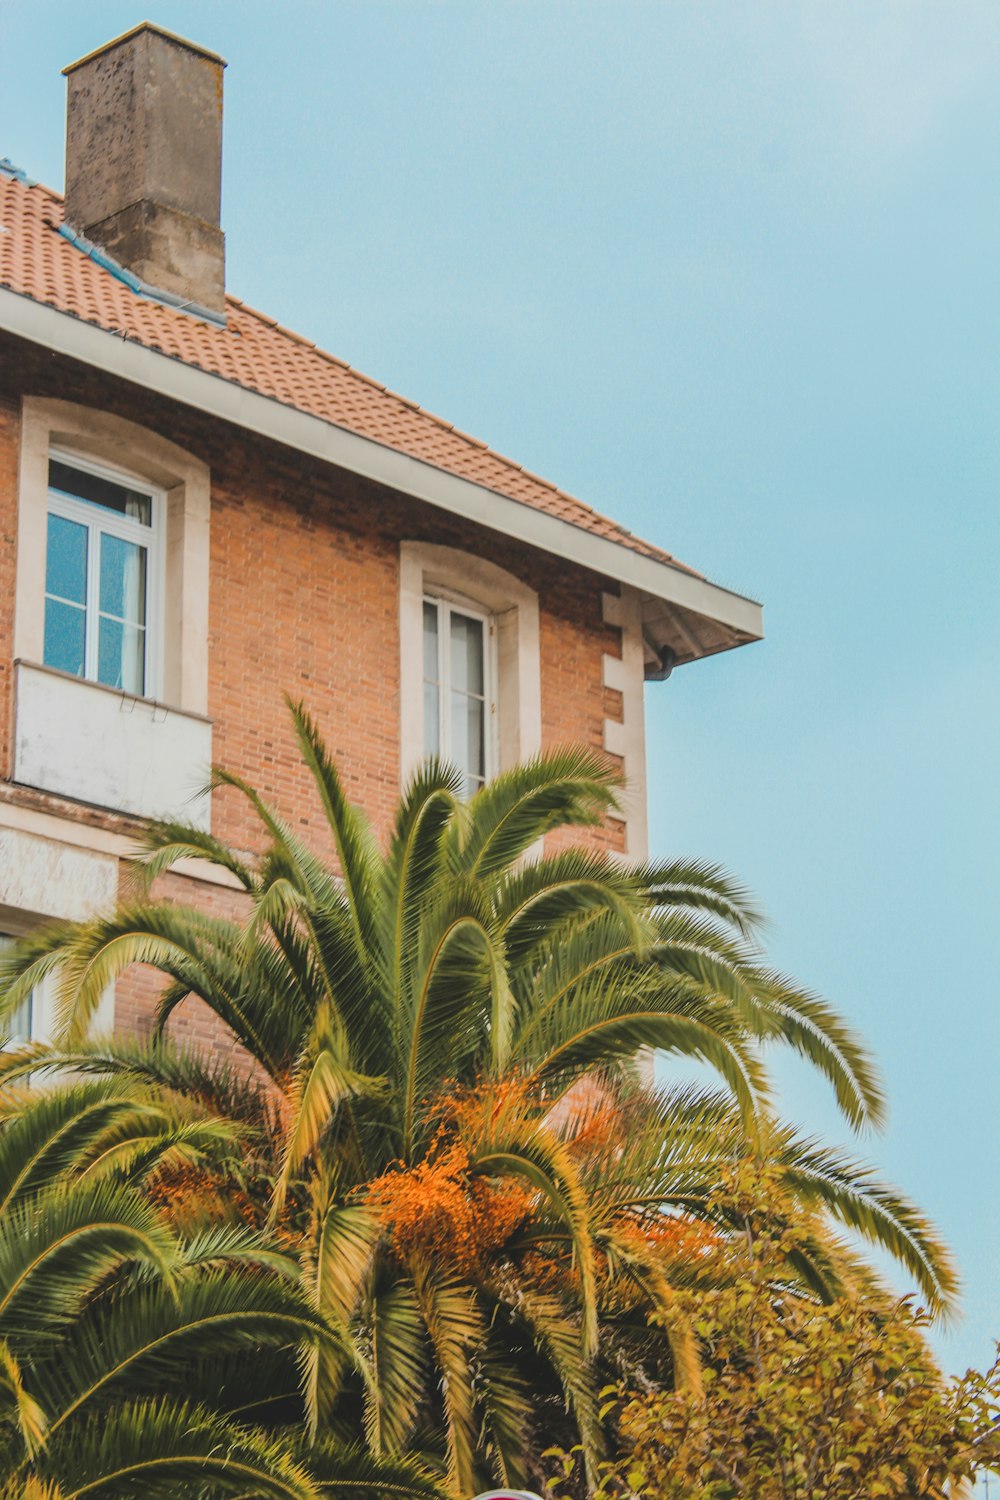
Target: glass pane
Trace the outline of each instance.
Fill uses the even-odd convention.
[[[483,622],[454,612],[451,615],[451,687],[469,693],[484,694]]]
[[[145,625],[146,563],[146,549],[116,536],[101,533],[100,541],[100,609],[103,614],[112,615],[138,625]]]
[[[33,1007],[33,998],[30,992],[7,1023],[7,1039],[9,1043],[20,1044],[29,1042],[32,1037]]]
[[[425,600],[423,609],[424,679],[435,683],[439,678],[438,627],[439,610],[437,606]]]
[[[485,763],[484,704],[481,699],[473,698],[453,690],[451,696],[451,725],[452,739],[450,758],[466,777],[467,793],[475,790],[475,784],[485,776]]]
[[[87,585],[87,527],[59,516],[49,514],[48,518],[46,566],[46,592],[81,605],[86,603]]]
[[[45,618],[43,659],[45,665],[79,676],[83,676],[85,667],[85,609],[48,598],[45,603]]]
[[[145,653],[145,631],[140,627],[129,625],[102,615],[99,624],[97,681],[139,695],[143,694],[145,687],[144,657]]]
[[[33,999],[31,992],[12,1015],[0,1028],[0,1033],[6,1034],[6,1040],[10,1045],[30,1041],[32,1035]],[[5,935],[0,935],[0,953],[9,950],[15,940]]]
[[[441,755],[440,734],[440,690],[437,684],[424,682],[424,753],[430,755]]]
[[[49,465],[49,488],[92,504],[101,506],[132,518],[147,526],[151,524],[152,501],[150,496],[121,484],[93,475],[52,458]]]

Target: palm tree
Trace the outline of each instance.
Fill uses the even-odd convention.
[[[583,749],[554,752],[501,775],[463,805],[454,771],[429,761],[406,789],[384,852],[345,791],[313,721],[297,706],[293,722],[329,828],[332,859],[315,854],[240,777],[219,770],[213,783],[250,799],[267,845],[253,861],[189,826],[163,823],[149,831],[144,865],[149,882],[181,858],[205,858],[229,870],[246,892],[246,917],[233,922],[146,896],[97,921],[54,928],[24,946],[8,967],[7,1014],[41,975],[56,974],[65,1038],[58,1062],[208,1106],[241,1137],[227,1182],[298,1255],[310,1306],[333,1336],[310,1344],[303,1379],[310,1439],[363,1435],[374,1456],[414,1452],[443,1464],[452,1493],[464,1495],[486,1480],[524,1481],[534,1436],[569,1424],[592,1462],[602,1446],[596,1394],[608,1372],[628,1360],[679,1380],[698,1380],[691,1336],[673,1312],[673,1285],[700,1265],[684,1235],[729,1233],[718,1205],[721,1178],[739,1155],[772,1157],[803,1210],[803,1236],[787,1272],[830,1297],[859,1263],[832,1245],[831,1216],[892,1252],[914,1275],[932,1306],[945,1307],[955,1286],[946,1254],[918,1212],[856,1164],[772,1124],[764,1048],[779,1043],[797,1050],[828,1079],[851,1126],[878,1124],[884,1101],[864,1048],[824,1001],[764,966],[757,943],[759,919],[744,891],[718,869],[689,861],[631,869],[585,847],[538,855],[546,834],[597,825],[614,803],[615,776],[602,759]],[[104,988],[134,962],[155,965],[167,979],[151,1043],[85,1042]],[[229,1027],[247,1059],[242,1073],[170,1045],[169,1016],[194,994]],[[708,1063],[720,1077],[720,1095],[664,1094],[643,1081],[649,1049]]]
[[[233,1128],[214,1117],[166,1104],[131,1081],[85,1078],[24,1091],[8,1084],[0,1099],[0,1494],[49,1500],[175,1497],[186,1484],[203,1500],[252,1494],[270,1500],[317,1500],[333,1491],[322,1480],[351,1481],[351,1495],[389,1493],[381,1481],[398,1484],[400,1495],[428,1497],[436,1491],[412,1466],[376,1464],[357,1453],[328,1451],[307,1468],[287,1434],[273,1429],[260,1380],[262,1363],[286,1387],[295,1388],[296,1354],[329,1337],[299,1286],[298,1267],[243,1226],[218,1226],[190,1236],[179,1236],[148,1193],[150,1181],[232,1145]],[[11,1062],[46,1064],[36,1047]]]
[[[142,1177],[162,1164],[212,1148],[228,1133],[215,1121],[172,1118],[162,1105],[113,1080],[90,1079],[22,1096],[6,1088],[0,1130],[0,1473],[10,1485],[68,1496],[117,1492],[159,1494],[196,1473],[215,1495],[243,1493],[251,1481],[262,1495],[309,1500],[319,1492],[289,1454],[252,1427],[234,1424],[211,1400],[209,1363],[236,1366],[254,1344],[278,1350],[317,1338],[317,1323],[288,1272],[243,1229],[180,1241],[140,1188]],[[165,1382],[187,1396],[163,1395]]]

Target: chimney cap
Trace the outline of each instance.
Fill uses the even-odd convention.
[[[147,20],[141,22],[134,27],[97,48],[63,68],[62,75],[67,76],[78,68],[145,31],[153,33],[221,65],[224,69],[227,65],[226,60],[213,51],[204,47]]]

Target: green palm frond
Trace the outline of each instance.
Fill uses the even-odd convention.
[[[248,1278],[242,1268],[226,1267],[195,1276],[185,1275],[169,1288],[162,1281],[140,1283],[86,1311],[61,1342],[58,1359],[48,1362],[46,1377],[50,1435],[111,1399],[141,1393],[152,1396],[165,1389],[184,1390],[186,1370],[204,1349],[211,1348],[217,1386],[223,1386],[226,1358],[240,1359],[269,1347],[313,1345],[331,1337],[322,1320],[308,1308],[303,1296],[289,1281],[271,1277]]]
[[[148,889],[159,875],[172,869],[180,860],[191,859],[204,861],[230,873],[245,891],[251,892],[255,885],[255,877],[251,866],[227,845],[206,831],[189,823],[165,820],[152,822],[143,832],[140,841],[144,852],[139,868]]]
[[[324,1133],[336,1119],[339,1112],[353,1100],[378,1098],[386,1094],[386,1081],[359,1073],[352,1065],[346,1036],[330,1014],[328,1007],[322,1006],[314,1029],[288,1089],[289,1122],[286,1131],[285,1148],[274,1196],[274,1213],[283,1209],[288,1184],[305,1159],[315,1151]]]
[[[321,1500],[323,1491],[301,1463],[291,1457],[286,1444],[251,1428],[240,1427],[189,1403],[162,1398],[125,1401],[84,1423],[69,1425],[46,1447],[38,1462],[39,1477],[60,1482],[63,1500],[174,1500],[180,1494],[193,1493],[211,1500],[252,1495],[257,1500]]]
[[[396,1455],[375,1457],[360,1448],[340,1444],[334,1441],[322,1441],[302,1450],[302,1458],[316,1478],[323,1496],[333,1500],[342,1496],[346,1500],[451,1500],[447,1493],[432,1473],[417,1461]]]
[[[483,878],[509,868],[540,839],[559,828],[594,826],[616,805],[616,790],[621,777],[607,758],[581,746],[548,752],[498,775],[471,798],[462,821],[455,824],[450,841],[451,858],[457,873]]]
[[[398,1075],[403,1151],[409,1157],[420,1138],[420,1106],[438,1094],[442,1077],[459,1076],[471,1058],[482,1058],[490,1038],[484,1035],[484,1023],[492,1011],[497,989],[502,976],[488,911],[474,884],[456,881],[427,912],[421,926],[419,950],[396,1029],[401,1043]]]
[[[31,1459],[44,1443],[48,1429],[48,1420],[44,1410],[25,1385],[23,1369],[6,1340],[0,1338],[0,1413],[5,1421],[13,1420],[13,1424],[27,1457]]]
[[[358,808],[348,801],[335,766],[327,752],[315,722],[302,704],[288,701],[302,756],[313,777],[335,845],[339,865],[360,951],[369,956],[373,952],[375,920],[374,912],[377,854],[369,825]]]
[[[866,1240],[881,1247],[911,1273],[933,1312],[946,1314],[954,1311],[960,1283],[951,1256],[933,1225],[907,1197],[878,1177],[870,1166],[858,1162],[847,1153],[811,1140],[801,1140],[786,1128],[773,1144],[786,1184],[805,1199],[822,1205],[831,1215]]]
[[[187,1118],[180,1109],[121,1078],[105,1077],[82,1080],[45,1089],[37,1087],[12,1097],[8,1090],[0,1126],[0,1214],[30,1193],[60,1179],[113,1176],[121,1180],[139,1180],[168,1162],[189,1162],[232,1149],[238,1135],[236,1124],[217,1117]]]
[[[575,848],[504,872],[496,882],[494,899],[497,921],[512,965],[531,967],[535,958],[548,956],[561,931],[571,937],[574,925],[591,919],[595,914],[605,914],[618,928],[633,954],[644,954],[652,936],[652,930],[642,919],[643,908],[632,873],[606,856]]]
[[[153,1115],[161,1126],[167,1121],[165,1111],[155,1109],[148,1100],[139,1103],[117,1080],[90,1080],[44,1092],[32,1090],[6,1101],[8,1108],[0,1129],[0,1214],[8,1212],[15,1203],[59,1177],[79,1176],[112,1141],[121,1138],[122,1128],[147,1132]]]
[[[413,1432],[426,1391],[429,1356],[427,1333],[416,1292],[410,1279],[398,1278],[377,1291],[373,1298],[368,1323],[370,1349],[364,1399],[364,1428],[370,1448],[378,1456],[403,1452]]]
[[[831,1084],[842,1113],[853,1127],[879,1127],[885,1122],[886,1098],[877,1069],[857,1034],[842,1020],[825,1000],[803,989],[781,975],[758,970],[752,973],[752,983],[769,1014],[768,1037],[781,1044],[789,1046],[814,1066]]]
[[[439,1372],[440,1390],[444,1413],[449,1475],[458,1495],[470,1494],[475,1484],[477,1427],[472,1366],[473,1351],[483,1345],[486,1330],[473,1290],[456,1278],[443,1275],[430,1263],[410,1266],[417,1304]]]
[[[514,1288],[501,1285],[494,1290],[514,1306],[519,1323],[524,1327],[534,1348],[553,1367],[578,1432],[588,1474],[593,1477],[604,1448],[605,1439],[598,1414],[598,1396],[594,1364],[582,1353],[579,1325],[571,1310],[558,1294],[537,1290],[529,1284]]]
[[[529,1457],[532,1451],[535,1399],[529,1374],[522,1371],[496,1328],[488,1328],[484,1342],[476,1355],[475,1385],[483,1418],[479,1449],[488,1458],[488,1466],[477,1483],[488,1481],[510,1486],[521,1486],[526,1480]]]
[[[364,1358],[359,1349],[354,1323],[371,1276],[382,1229],[379,1220],[362,1204],[332,1204],[317,1184],[314,1228],[303,1250],[303,1285],[311,1305],[338,1337],[335,1343],[326,1340],[311,1347],[304,1357],[304,1384],[308,1429],[314,1435],[333,1421],[336,1403],[350,1375],[357,1370],[364,1372]]]
[[[690,860],[676,860],[637,868],[633,876],[649,903],[660,912],[687,910],[716,917],[746,940],[754,940],[766,924],[766,919],[747,889],[716,864]]]
[[[580,1280],[581,1334],[583,1354],[588,1357],[594,1353],[598,1339],[595,1254],[587,1196],[576,1163],[557,1135],[546,1126],[508,1116],[498,1121],[499,1128],[495,1140],[482,1139],[473,1164],[477,1171],[488,1176],[508,1176],[522,1179],[538,1191],[572,1241],[574,1268]]]
[[[177,1255],[178,1277],[195,1268],[244,1266],[253,1269],[263,1268],[277,1276],[292,1282],[298,1281],[301,1273],[298,1261],[291,1252],[276,1249],[256,1231],[244,1225],[227,1223],[210,1226],[191,1235],[180,1243]]]
[[[378,948],[383,988],[396,1004],[404,986],[404,972],[409,959],[418,944],[422,914],[443,873],[442,864],[443,844],[447,830],[455,815],[462,778],[454,771],[431,759],[411,780],[399,805],[387,856],[382,865],[379,910]]]
[[[16,1352],[23,1341],[49,1337],[64,1331],[78,1316],[82,1305],[110,1274],[133,1262],[171,1280],[177,1264],[177,1244],[172,1234],[150,1205],[137,1191],[107,1182],[77,1184],[60,1182],[17,1204],[0,1219],[0,1327]]]

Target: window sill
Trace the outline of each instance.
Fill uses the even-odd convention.
[[[19,659],[16,663],[16,718],[14,780],[25,785],[137,816],[186,819],[205,829],[209,827],[210,798],[199,794],[209,776],[212,756],[212,725],[203,715],[195,714]]]

